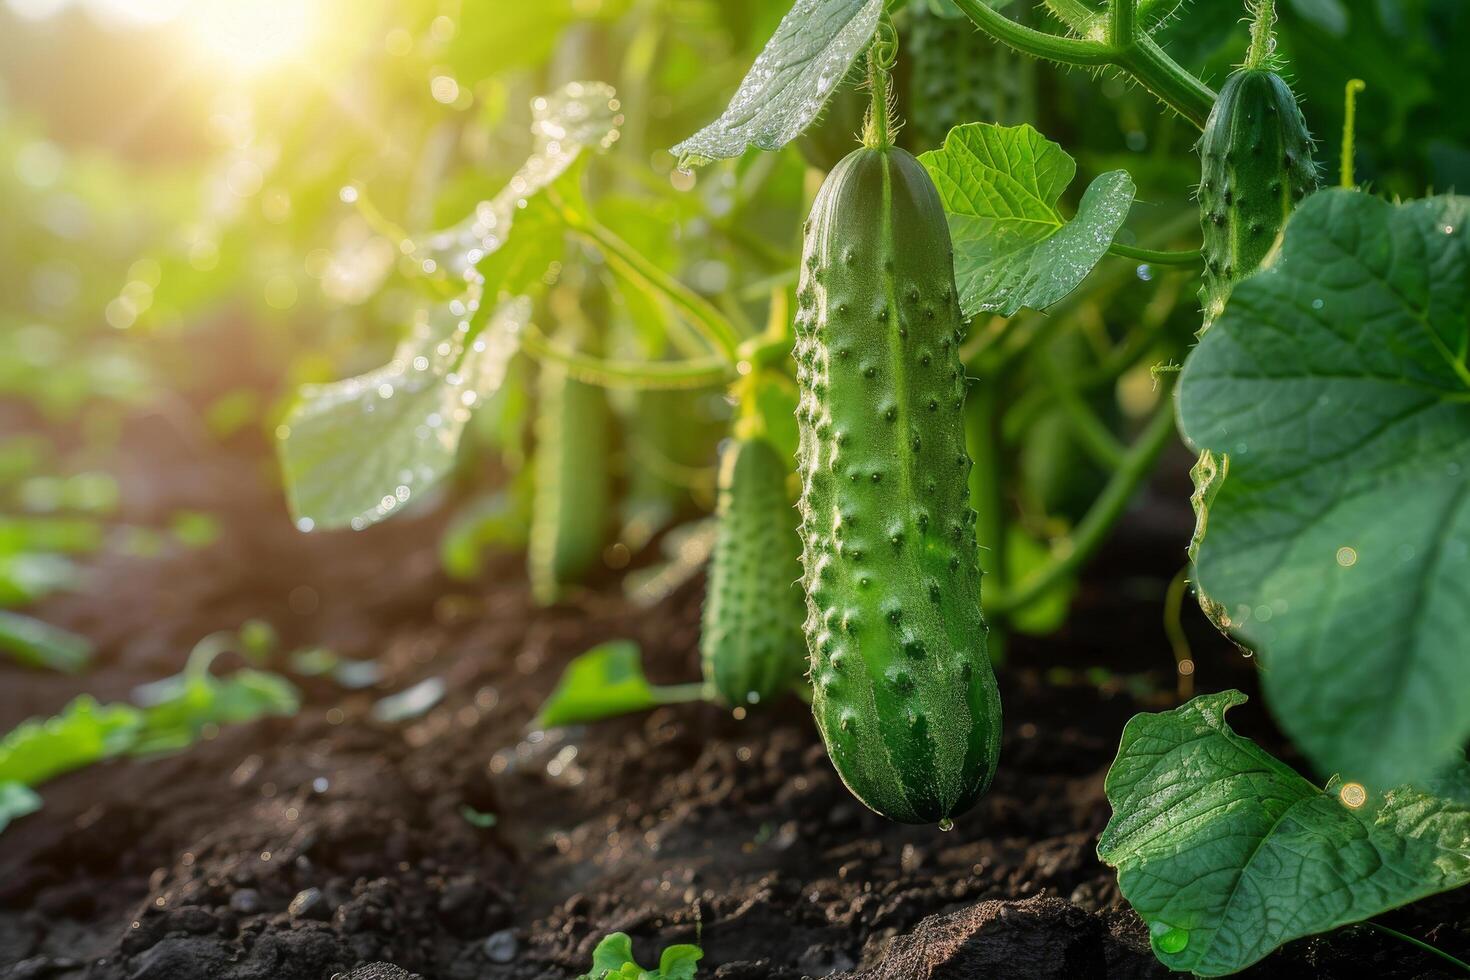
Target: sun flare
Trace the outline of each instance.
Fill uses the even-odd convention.
[[[218,58],[226,67],[247,73],[261,72],[291,60],[308,46],[316,30],[316,5],[302,0],[199,0],[182,15],[183,22],[208,56]]]

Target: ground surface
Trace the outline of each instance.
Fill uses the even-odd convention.
[[[648,613],[625,604],[612,581],[563,608],[536,610],[514,559],[503,560],[474,585],[452,584],[439,573],[434,547],[444,508],[355,535],[299,535],[290,528],[258,444],[203,451],[158,416],[132,421],[120,458],[129,520],[158,520],[182,506],[213,510],[224,520],[224,538],[204,551],[96,561],[87,592],[50,599],[39,612],[99,643],[98,667],[78,679],[0,666],[0,729],[59,708],[78,691],[123,699],[135,684],[175,672],[200,636],[259,616],[274,622],[288,647],[322,643],[347,656],[380,658],[386,674],[378,690],[352,694],[324,681],[303,681],[307,704],[297,717],[232,728],[176,757],[105,764],[47,784],[44,809],[0,834],[0,976],[70,980],[328,980],[338,974],[390,980],[405,970],[436,980],[570,978],[587,967],[595,941],[612,930],[629,931],[645,964],[667,943],[702,940],[705,978],[793,978],[855,972],[865,979],[1164,977],[1093,846],[1109,815],[1101,785],[1124,721],[1137,710],[1172,706],[1173,680],[1158,598],[1180,560],[1190,518],[1174,490],[1154,496],[1090,573],[1069,628],[1050,639],[1016,641],[1002,675],[1007,744],[993,790],[950,832],[886,823],[852,800],[833,773],[804,706],[794,699],[742,722],[711,706],[684,706],[529,739],[523,729],[569,659],[602,639],[638,639],[656,680],[695,678],[699,580]],[[1364,928],[1290,945],[1248,975],[1287,978],[1444,977],[1431,957]],[[1383,920],[1463,956],[1470,954],[1470,910],[1462,897],[1445,896]],[[393,726],[369,718],[373,700],[429,677],[444,678],[448,695],[426,716]],[[1251,664],[1202,628],[1195,631],[1201,688],[1253,687]],[[1239,729],[1280,746],[1257,700],[1231,715]],[[461,815],[464,803],[498,816],[496,827],[480,830]],[[1100,665],[1115,673],[1088,681],[1081,672]]]

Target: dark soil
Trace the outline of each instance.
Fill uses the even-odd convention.
[[[581,728],[528,735],[525,726],[569,659],[606,638],[637,639],[655,680],[694,679],[701,581],[647,612],[627,604],[612,579],[559,609],[536,609],[514,558],[501,559],[473,586],[447,581],[434,553],[447,504],[356,534],[298,534],[288,525],[265,448],[249,442],[203,452],[155,415],[131,422],[119,457],[129,521],[158,521],[180,507],[208,509],[221,517],[225,536],[212,547],[149,558],[99,557],[86,592],[50,599],[38,612],[97,641],[98,666],[79,679],[0,665],[0,729],[57,709],[83,689],[103,699],[124,699],[135,684],[176,672],[195,640],[255,616],[274,623],[288,649],[313,643],[384,664],[380,688],[356,694],[300,677],[307,701],[299,716],[234,727],[171,758],[106,763],[47,783],[44,809],[0,834],[0,976],[65,980],[327,980],[337,975],[388,980],[412,973],[435,980],[571,978],[589,965],[592,946],[609,931],[629,931],[645,964],[666,944],[699,940],[706,952],[701,975],[729,980],[854,974],[869,979],[1165,977],[1093,846],[1109,815],[1101,784],[1123,724],[1133,713],[1177,704],[1159,597],[1180,563],[1191,520],[1178,485],[1188,461],[1169,464],[1175,484],[1144,501],[1090,572],[1069,627],[1048,639],[1014,639],[1000,679],[1006,706],[1006,748],[993,790],[950,832],[887,823],[852,800],[831,769],[805,707],[794,698],[741,722],[711,705],[682,706]],[[1449,977],[1429,955],[1361,927],[1293,944],[1248,973],[1258,978]],[[1453,894],[1386,917],[1386,922],[1462,956],[1470,955],[1470,909]],[[1189,611],[1201,690],[1253,686],[1252,666]],[[419,719],[384,726],[368,715],[375,699],[433,676],[446,681],[445,700]],[[1282,747],[1257,701],[1231,715],[1240,730]],[[476,828],[462,813],[465,804],[499,818],[493,829]]]

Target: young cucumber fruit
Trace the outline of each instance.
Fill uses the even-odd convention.
[[[956,350],[962,334],[949,233],[938,192],[920,162],[901,148],[864,148],[852,152],[830,173],[815,199],[805,236],[794,352],[801,395],[798,410],[806,637],[811,658],[814,714],[836,768],[854,794],[878,813],[906,823],[944,822],[969,808],[990,784],[1000,745],[1000,704],[979,603],[979,575],[963,421],[965,382]]]
[[[528,548],[528,568],[533,594],[539,603],[548,604],[557,601],[565,585],[580,580],[598,564],[605,544],[610,513],[609,488],[607,482],[610,415],[604,390],[568,377],[560,365],[542,364],[540,376],[532,515]]]
[[[1312,140],[1295,97],[1281,77],[1266,68],[1245,68],[1232,75],[1221,89],[1198,145],[1203,170],[1199,191],[1205,270],[1201,294],[1206,329],[1223,311],[1233,285],[1254,272],[1273,247],[1286,220],[1298,203],[1318,186],[1318,173],[1312,157]]]
[[[799,570],[793,526],[796,520],[786,491],[787,465],[771,443],[762,438],[736,438],[729,443],[721,458],[717,504],[718,531],[709,571],[701,641],[704,678],[731,707],[767,702],[794,686],[807,668],[801,629],[803,614],[801,593],[796,583]]]

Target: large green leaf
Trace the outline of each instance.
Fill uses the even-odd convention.
[[[986,311],[1010,316],[1023,307],[1041,310],[1057,302],[1079,285],[1109,248],[1130,209],[1136,188],[1126,171],[1110,171],[1095,178],[1081,198],[1076,217],[1069,222],[1058,209],[1058,201],[1076,174],[1075,161],[1059,146],[1028,125],[1004,126],[988,123],[969,123],[951,130],[942,147],[919,156],[939,189],[947,213],[955,251],[955,274],[963,310],[968,317]]]
[[[1275,262],[1236,288],[1224,315],[1206,334],[1184,367],[1179,389],[1179,418],[1184,437],[1200,451],[1195,578],[1217,623],[1261,655],[1265,692],[1276,718],[1319,769],[1380,788],[1423,777],[1458,755],[1470,728],[1470,387],[1468,315],[1470,311],[1470,197],[1442,197],[1395,206],[1355,191],[1328,191],[1312,197],[1291,219]]]
[[[793,140],[812,124],[876,31],[884,0],[797,0],[755,61],[724,113],[717,120],[672,148],[682,169],[740,155],[750,146],[775,151]]]
[[[1463,761],[1421,789],[1404,786],[1381,794],[1335,780],[1321,790],[1250,741],[1234,733],[1223,718],[1228,709],[1247,700],[1238,691],[1199,697],[1173,711],[1138,715],[1129,722],[1104,787],[1115,811],[1098,844],[1099,858],[1117,868],[1121,892],[1148,924],[1155,953],[1169,968],[1211,977],[1241,971],[1287,941],[1359,921],[1404,904],[1470,882],[1470,765]]]
[[[290,509],[302,529],[350,527],[361,529],[400,510],[413,494],[430,488],[450,470],[473,406],[493,394],[504,380],[507,365],[517,349],[519,329],[530,319],[531,302],[522,296],[501,303],[482,332],[471,330],[468,298],[421,312],[412,337],[401,345],[388,365],[363,375],[330,384],[303,387],[297,403],[277,434]]]
[[[456,298],[418,311],[409,336],[386,367],[332,384],[303,387],[298,402],[277,434],[288,499],[299,528],[364,528],[399,511],[410,498],[436,484],[451,468],[471,411],[499,390],[530,313],[529,295],[540,289],[547,267],[562,254],[563,228],[558,214],[541,193],[554,183],[574,197],[586,149],[607,149],[617,140],[622,117],[613,88],[601,82],[573,82],[532,101],[534,150],[503,189],[459,223],[406,244],[407,250],[427,275],[447,276],[464,290]]]

